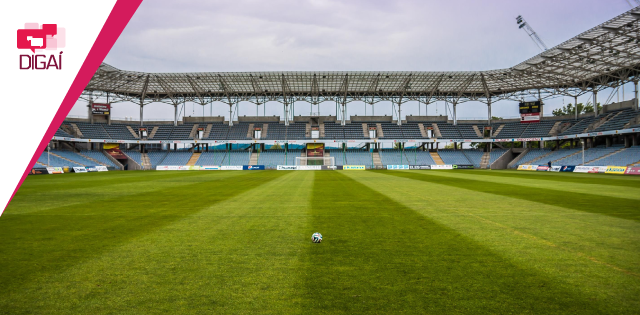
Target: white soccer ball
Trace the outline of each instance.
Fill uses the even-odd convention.
[[[318,243],[322,242],[322,235],[318,232],[314,232],[312,236],[312,240],[314,243]]]

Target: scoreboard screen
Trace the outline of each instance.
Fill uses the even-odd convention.
[[[529,102],[519,103],[519,113],[521,114],[540,113],[541,106],[541,102],[540,101],[536,101],[534,102]]]

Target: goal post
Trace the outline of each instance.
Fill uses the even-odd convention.
[[[295,165],[298,166],[314,165],[329,166],[335,166],[335,157],[296,157],[295,160]]]

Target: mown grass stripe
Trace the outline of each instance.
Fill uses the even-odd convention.
[[[640,221],[640,208],[637,200],[613,197],[605,197],[597,195],[585,193],[558,191],[553,189],[537,188],[533,188],[526,186],[511,184],[505,184],[469,179],[461,180],[457,178],[447,176],[446,173],[430,172],[379,172],[382,174],[413,179],[455,187],[468,190],[486,193],[550,205],[571,209],[612,216],[625,219]]]
[[[338,172],[318,172],[315,179],[311,212],[313,216],[309,229],[321,232],[325,238],[322,244],[308,244],[306,253],[300,263],[306,269],[305,286],[301,290],[300,303],[301,313],[310,314],[397,313],[401,312],[424,313],[483,313],[487,314],[506,313],[598,313],[600,306],[596,302],[586,300],[556,286],[544,276],[517,266],[457,232],[439,224],[387,197]]]
[[[282,175],[256,172],[248,175],[219,179],[215,176],[200,179],[189,185],[178,187],[170,187],[151,194],[143,193],[122,198],[116,197],[98,202],[89,202],[46,210],[48,216],[30,215],[5,215],[0,218],[0,260],[4,266],[0,270],[0,309],[6,309],[14,295],[20,293],[19,288],[31,281],[35,281],[43,275],[62,271],[90,258],[98,256],[107,250],[141,236],[145,235],[171,223],[258,186],[265,184]],[[109,213],[111,209],[122,210],[119,215],[99,216],[100,213]],[[76,216],[67,214],[81,214],[89,212],[97,215],[91,216],[80,215]],[[47,200],[34,200],[35,204]],[[50,215],[58,213],[62,216]]]
[[[42,313],[55,308],[57,314],[100,313],[119,313],[144,314],[148,313],[181,314],[185,313],[244,314],[268,313],[285,314],[294,312],[291,301],[299,252],[307,241],[306,224],[307,216],[297,216],[306,212],[313,182],[313,172],[298,173],[262,172],[264,176],[274,177],[263,185],[257,185],[232,197],[213,204],[181,219],[114,248],[91,260],[75,266],[65,272],[53,273],[26,288],[12,301],[14,309]]]
[[[540,172],[531,172],[508,170],[465,170],[465,173],[476,175],[504,177],[519,179],[523,178],[564,183],[591,184],[613,186],[640,188],[640,181],[632,177],[626,176],[607,174],[594,174],[572,173]]]

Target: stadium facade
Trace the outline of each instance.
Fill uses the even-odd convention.
[[[400,164],[413,164],[404,150],[406,144],[414,149],[414,162],[418,164],[418,156],[436,165],[439,159],[461,161],[482,167],[505,168],[532,155],[539,159],[555,158],[552,162],[561,162],[574,155],[575,151],[558,153],[564,144],[569,143],[569,150],[577,150],[580,143],[584,144],[596,160],[622,155],[632,165],[640,161],[635,148],[640,140],[640,116],[638,100],[638,84],[640,69],[640,10],[633,9],[511,68],[485,71],[447,72],[340,72],[150,73],[121,70],[106,64],[101,66],[85,89],[81,98],[89,103],[89,119],[66,119],[52,140],[52,148],[81,155],[78,150],[101,151],[116,168],[124,168],[106,151],[122,149],[121,157],[126,156],[135,170],[162,164],[168,158],[179,165],[199,165],[199,155],[224,145],[225,157],[231,162],[233,153],[245,164],[256,165],[266,145],[282,147],[285,165],[292,146],[318,143],[343,149],[340,160],[347,162],[348,157],[360,161],[358,149],[348,154],[348,147],[355,146],[370,155],[371,167],[384,165],[384,156],[389,155]],[[635,97],[631,101],[609,104],[589,114],[541,118],[545,100],[559,95],[574,97],[590,94],[598,105],[598,92],[631,82],[635,85]],[[402,105],[412,100],[425,104],[443,101],[453,104],[452,118],[437,116],[408,116],[404,119],[385,116],[346,116],[347,103],[359,101],[372,105],[379,102],[393,102],[397,117],[402,117]],[[230,120],[223,117],[185,117],[178,122],[178,106],[186,102],[228,107]],[[232,118],[239,102],[250,102],[259,106],[272,101],[283,103],[283,116],[260,116]],[[336,116],[295,116],[295,102],[313,103],[336,102]],[[144,121],[144,106],[158,102],[173,105],[175,109],[174,122]],[[522,118],[513,120],[491,120],[491,105],[500,101],[520,102]],[[136,122],[111,120],[110,103],[132,102],[140,106],[140,120]],[[457,104],[474,101],[486,104],[487,120],[457,120]],[[458,150],[462,143],[487,143],[479,154]],[[505,148],[504,142],[521,142],[521,148]],[[453,154],[439,149],[448,144],[454,144]],[[553,141],[556,145],[547,153],[543,142]],[[164,157],[155,165],[148,154]],[[189,145],[187,152],[178,152],[177,145]],[[541,154],[530,154],[530,146],[538,147]],[[385,153],[383,147],[395,147]],[[293,150],[299,156],[306,154]]]

